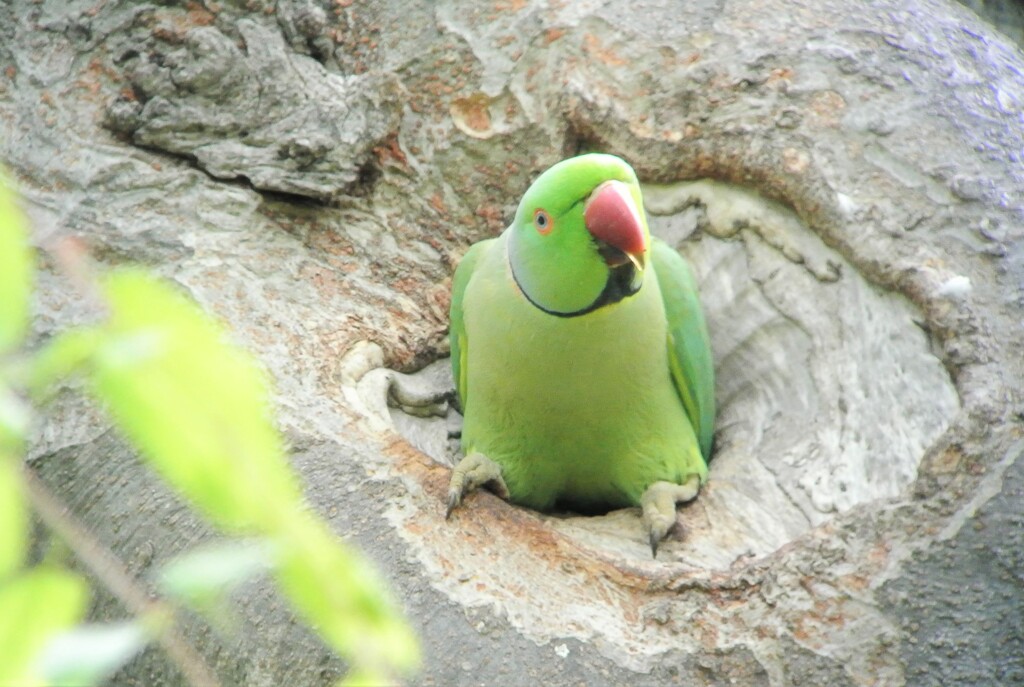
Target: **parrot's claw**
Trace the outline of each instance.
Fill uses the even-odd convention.
[[[455,508],[459,506],[466,494],[482,486],[487,485],[500,497],[506,499],[510,496],[501,472],[500,466],[483,454],[474,452],[462,459],[453,470],[449,485],[446,514],[447,521]]]
[[[652,557],[656,557],[659,544],[676,524],[676,504],[692,500],[697,496],[700,486],[699,476],[692,476],[683,485],[664,481],[654,482],[646,489],[641,498],[642,518],[649,535]]]
[[[450,487],[449,490],[445,515],[445,519],[449,520],[453,511],[461,502],[461,495]]]
[[[649,534],[649,542],[652,554],[652,558],[656,558],[657,554],[657,550],[661,539],[664,535],[656,532],[652,529]],[[667,534],[668,530],[664,533]],[[671,527],[667,528],[671,530]]]

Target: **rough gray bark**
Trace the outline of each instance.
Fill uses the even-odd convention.
[[[273,374],[282,424],[313,503],[374,557],[393,585],[424,640],[426,663],[416,684],[948,684],[1014,684],[1024,681],[1024,644],[1021,327],[1024,312],[1022,54],[953,3],[747,2],[686,3],[403,2],[43,3],[13,0],[0,7],[0,155],[22,182],[41,245],[67,234],[84,238],[101,264],[141,262],[175,281],[224,319]],[[694,505],[680,510],[684,533],[650,561],[631,510],[590,518],[539,515],[479,494],[448,524],[441,503],[449,471],[396,434],[364,380],[371,367],[415,370],[445,354],[449,274],[468,243],[499,231],[532,176],[564,155],[595,148],[624,155],[647,183],[654,229],[679,244],[701,273],[719,370],[721,413],[710,485]],[[62,391],[33,443],[31,462],[139,575],[211,534],[139,467],[99,414],[71,387]],[[242,631],[224,639],[195,623],[195,640],[226,681],[236,684],[326,684],[342,669],[261,583],[240,600]],[[90,315],[47,262],[37,303],[39,340]],[[122,684],[173,683],[175,672],[151,652],[118,677]],[[102,601],[97,616],[117,615],[116,604]]]
[[[958,0],[964,5],[974,11],[1020,45],[1024,47],[1024,4],[1018,0]]]

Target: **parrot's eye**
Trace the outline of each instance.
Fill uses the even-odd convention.
[[[543,234],[547,234],[553,229],[553,222],[547,212],[541,209],[537,209],[534,214],[534,224],[539,233]]]

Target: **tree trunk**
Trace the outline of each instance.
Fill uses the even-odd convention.
[[[1016,48],[953,2],[492,2],[42,2],[12,0],[0,8],[0,155],[22,186],[40,246],[65,236],[81,237],[101,266],[138,262],[177,282],[258,355],[275,380],[278,416],[313,505],[378,562],[420,634],[426,662],[415,684],[983,685],[1024,683],[1024,365],[1020,354],[1024,313],[1024,58]],[[633,163],[643,181],[653,229],[680,247],[700,274],[717,366],[720,415],[709,484],[695,504],[680,509],[681,530],[652,561],[633,510],[594,517],[534,513],[479,493],[445,523],[444,422],[425,423],[432,458],[397,433],[360,378],[378,364],[410,373],[444,356],[451,271],[469,243],[500,232],[530,180],[543,168],[583,149],[617,153]],[[33,441],[31,462],[89,526],[141,576],[212,534],[147,472],[72,384],[61,391]],[[266,582],[245,588],[235,632],[216,634],[195,620],[190,633],[226,684],[327,684],[344,670],[308,631],[298,626]],[[93,313],[45,259],[36,308],[37,342]],[[179,679],[161,655],[149,651],[119,675],[118,684],[170,684]],[[94,615],[115,618],[122,610],[101,598]]]

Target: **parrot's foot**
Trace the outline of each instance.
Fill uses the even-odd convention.
[[[464,457],[454,468],[449,485],[446,518],[447,520],[455,508],[460,505],[464,496],[468,493],[484,485],[488,485],[499,496],[504,499],[508,498],[509,492],[502,476],[500,466],[483,454],[474,452]]]
[[[676,524],[676,504],[689,501],[696,497],[700,488],[700,478],[694,475],[682,485],[665,481],[654,482],[646,489],[641,498],[642,518],[649,535],[652,557],[656,557],[659,544]]]

